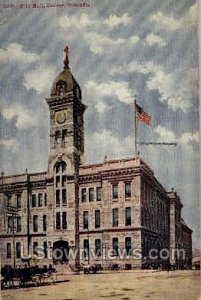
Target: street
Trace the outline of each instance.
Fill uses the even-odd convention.
[[[18,289],[6,290],[2,291],[2,300],[22,300],[29,299],[33,300],[37,299],[60,300],[80,300],[111,299],[131,300],[146,299],[175,300],[179,299],[184,300],[197,300],[201,299],[200,286],[200,275],[199,271],[170,271],[172,272],[160,271],[161,272],[135,270],[135,271],[107,273],[106,274],[86,275],[67,275],[66,277],[69,281],[53,285]]]

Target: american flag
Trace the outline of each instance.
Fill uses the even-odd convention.
[[[136,102],[135,104],[135,108],[137,116],[137,119],[140,121],[145,123],[146,125],[151,126],[151,117],[148,113],[144,111],[142,107],[140,107]]]

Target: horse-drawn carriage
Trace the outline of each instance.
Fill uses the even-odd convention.
[[[1,278],[2,276],[1,284],[1,288],[3,289],[7,287],[9,288],[18,286],[22,287],[31,286],[29,285],[38,286],[47,283],[55,283],[56,270],[50,265],[49,267],[45,266],[41,267],[36,266],[32,267],[27,267],[26,265],[23,267],[14,268],[10,266],[6,266],[1,269]]]
[[[82,263],[81,266],[81,270],[82,272],[83,270],[84,274],[95,274],[99,273],[102,269],[102,268],[101,264],[86,265]]]

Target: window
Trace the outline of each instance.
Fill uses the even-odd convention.
[[[56,190],[56,206],[60,206],[60,190]]]
[[[131,248],[132,250],[131,245],[131,237],[125,237],[125,245],[126,253],[127,255],[131,255]]]
[[[65,187],[66,187],[66,179],[67,179],[66,175],[64,175],[65,170],[66,172],[66,163],[63,161],[61,161],[57,163],[55,168],[56,174],[55,179],[56,197],[56,206],[65,205],[67,204],[67,194],[66,189],[61,189]]]
[[[84,256],[85,258],[88,257],[89,253],[89,240],[88,239],[84,239],[83,242]]]
[[[32,207],[36,207],[36,194],[33,194],[32,197]]]
[[[66,176],[62,176],[62,187],[65,187],[66,185]]]
[[[8,216],[8,233],[11,233],[13,230],[13,220],[12,216]]]
[[[100,210],[95,210],[95,228],[100,228]]]
[[[90,202],[94,201],[94,188],[89,188],[89,200]]]
[[[96,190],[96,201],[101,201],[101,187],[97,187]]]
[[[82,188],[84,189],[81,189],[81,202],[86,202],[86,188]]]
[[[43,196],[40,192],[40,194],[38,194],[38,207],[42,207],[43,205]]]
[[[118,237],[117,239],[116,237],[112,239],[112,246],[114,255],[118,255],[119,253],[118,249],[119,251],[118,242]]]
[[[66,163],[63,161],[61,161],[57,163],[56,166],[56,171],[57,175],[59,173],[64,173],[66,170]]]
[[[57,212],[56,215],[56,229],[59,230],[61,229],[61,223],[60,216],[60,212]]]
[[[47,194],[45,192],[44,197],[44,206],[47,206]]]
[[[67,229],[67,213],[66,212],[62,212],[62,229]]]
[[[56,176],[56,187],[59,187],[60,181],[60,176]]]
[[[130,226],[131,224],[131,207],[126,207],[125,210],[125,226]]]
[[[101,256],[101,251],[102,253],[101,249],[102,251],[101,246],[101,240],[99,239],[95,239],[95,252],[96,256]]]
[[[113,184],[112,189],[113,195],[113,199],[117,199],[118,197],[118,184]]]
[[[130,183],[125,183],[125,198],[127,198],[131,197],[131,183],[129,182]]]
[[[33,245],[33,251],[34,255],[38,255],[38,242],[34,242]]]
[[[47,258],[47,247],[48,249],[47,245],[47,241],[44,241],[43,243],[44,257],[45,258]]]
[[[47,216],[45,215],[43,215],[43,231],[46,231],[47,229]]]
[[[58,95],[63,95],[66,91],[66,82],[60,80],[56,85],[57,96]]]
[[[11,252],[11,243],[7,243],[7,259],[11,259],[11,255],[12,257]]]
[[[21,194],[16,194],[16,206],[17,208],[21,208]]]
[[[21,258],[21,244],[22,243],[18,242],[16,244],[16,258]]]
[[[21,217],[17,217],[17,232],[21,232]]]
[[[33,218],[33,230],[34,232],[38,232],[38,215],[34,215]]]
[[[67,200],[66,193],[66,189],[62,189],[62,204],[63,206],[67,205]]]
[[[83,229],[88,229],[88,211],[84,211],[83,214]]]
[[[6,205],[8,207],[12,205],[12,196],[11,195],[7,195],[7,199],[5,200],[7,200]]]
[[[117,227],[118,225],[118,208],[114,208],[112,211],[112,225],[113,227]]]

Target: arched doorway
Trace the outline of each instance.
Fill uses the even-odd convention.
[[[53,243],[53,262],[56,263],[60,262],[61,263],[68,262],[69,246],[68,242],[67,242],[63,240],[60,240]]]

